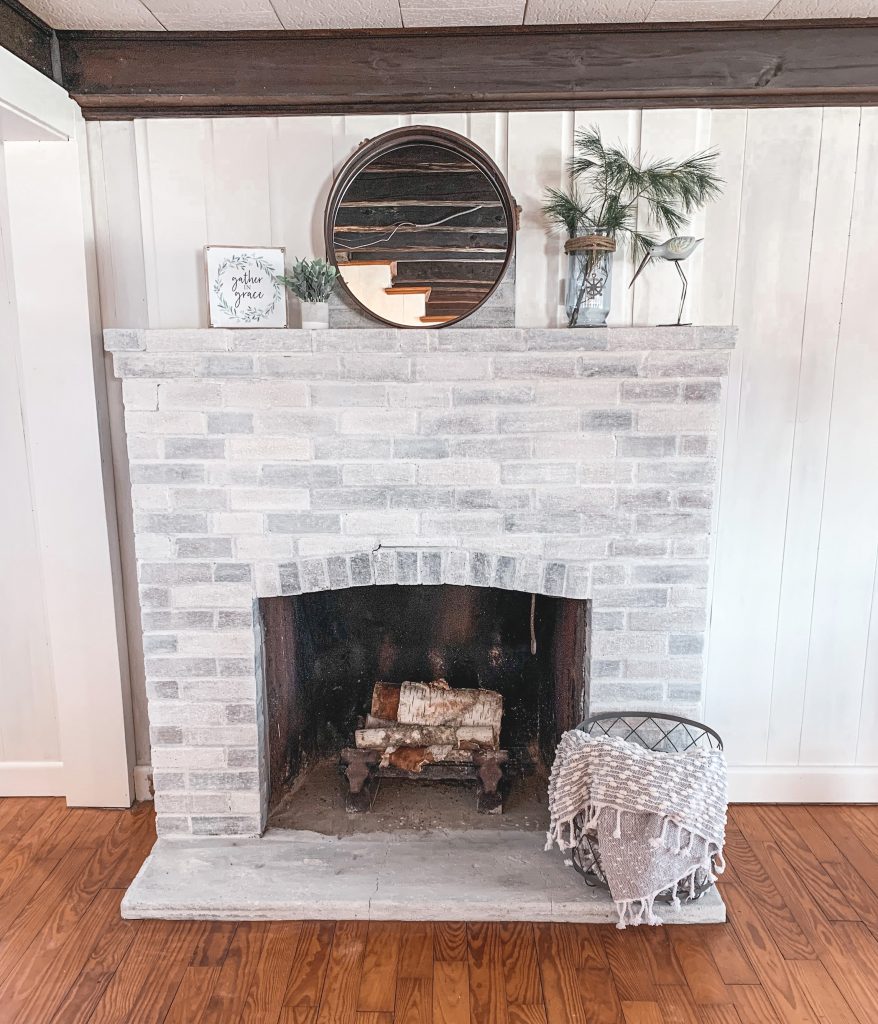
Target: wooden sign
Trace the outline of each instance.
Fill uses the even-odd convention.
[[[258,327],[283,328],[287,326],[286,296],[283,284],[277,279],[284,274],[285,251],[282,247],[270,248],[223,246],[206,246],[205,253],[208,286],[209,322],[211,327],[233,328]]]

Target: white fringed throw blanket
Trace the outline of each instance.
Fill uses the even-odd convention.
[[[585,831],[597,836],[602,868],[619,914],[618,928],[629,924],[662,924],[652,908],[656,897],[668,891],[676,907],[678,885],[687,884],[693,896],[697,885],[721,870],[727,806],[726,764],[722,750],[696,749],[682,753],[655,752],[615,737],[595,737],[576,729],[562,735],[549,781],[550,830],[547,835],[547,851],[556,843],[562,851],[580,846]]]

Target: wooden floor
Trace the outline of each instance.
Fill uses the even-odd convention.
[[[607,926],[294,922],[275,923],[123,922],[119,916],[119,900],[155,838],[150,804],[125,812],[66,809],[60,799],[0,800],[0,1024],[58,1022],[154,1024],[256,1021],[277,1024],[715,1024],[878,1024],[878,807],[739,807],[732,809],[727,850],[729,867],[720,887],[730,909],[731,925],[617,930]]]

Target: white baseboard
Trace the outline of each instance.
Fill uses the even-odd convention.
[[[151,764],[137,765],[134,768],[134,782],[135,800],[139,802],[146,801],[152,801],[154,798],[152,780],[153,782],[153,769]]]
[[[843,766],[821,765],[775,766],[729,766],[729,799],[731,803],[878,803],[878,766]]]
[[[729,800],[733,803],[878,803],[878,766],[756,766],[729,766]],[[63,764],[59,762],[0,762],[0,796],[64,796]],[[153,800],[151,765],[137,765],[134,769],[135,798],[139,801]]]
[[[67,791],[64,782],[63,761],[0,761],[0,797],[57,796],[65,796]]]

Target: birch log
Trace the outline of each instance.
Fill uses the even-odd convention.
[[[371,714],[374,718],[390,721],[396,721],[400,697],[400,687],[383,682],[379,682],[374,684],[371,708]]]
[[[451,688],[444,680],[438,680],[430,683],[416,682],[404,682],[400,688],[399,701],[396,718],[399,723],[441,726],[488,726],[499,736],[502,714],[502,695],[495,691],[479,689]]]
[[[429,726],[413,724],[391,723],[382,727],[358,729],[355,733],[355,742],[357,747],[363,749],[377,749],[406,747],[435,747],[446,746],[453,749],[496,749],[498,740],[498,733],[490,726]]]

